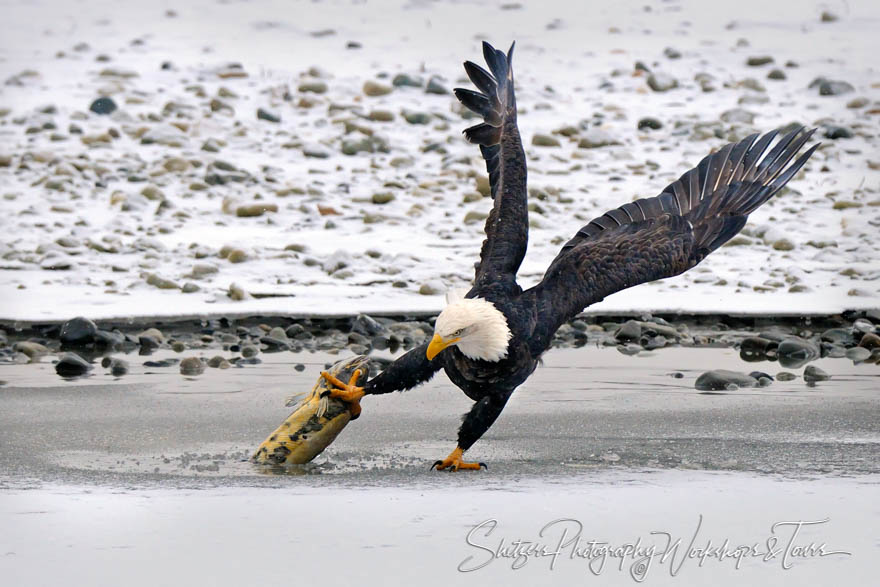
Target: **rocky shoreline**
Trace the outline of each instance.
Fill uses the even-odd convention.
[[[198,376],[206,370],[260,365],[262,355],[270,353],[291,353],[291,363],[299,372],[306,367],[296,359],[299,354],[312,352],[386,355],[373,357],[377,371],[388,362],[387,355],[410,349],[430,339],[435,316],[370,316],[362,314],[352,317],[299,319],[258,316],[234,320],[223,318],[142,324],[94,321],[80,317],[58,324],[34,324],[22,329],[0,324],[0,365],[33,363],[51,360],[61,378],[75,378],[104,371],[117,378],[128,374],[133,363],[141,362],[145,368],[176,369],[184,376]],[[877,364],[880,360],[880,311],[870,310],[823,317],[758,317],[650,315],[639,317],[583,315],[562,326],[554,337],[553,348],[592,346],[613,347],[625,355],[636,356],[668,347],[731,348],[738,350],[741,358],[748,363],[775,362],[784,369],[802,369],[806,383],[821,381],[829,375],[807,363],[825,357],[849,360],[856,364]],[[799,376],[786,370],[774,376],[759,370],[747,373],[709,369],[694,385],[704,392],[768,385],[775,379],[790,380]],[[162,359],[149,359],[156,352]]]

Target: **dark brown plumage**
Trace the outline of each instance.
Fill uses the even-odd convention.
[[[466,139],[479,145],[489,174],[493,206],[485,225],[486,238],[483,243],[473,285],[466,297],[487,299],[504,315],[511,334],[506,356],[496,361],[469,358],[453,345],[441,351],[433,361],[426,357],[427,343],[407,353],[366,384],[365,394],[378,394],[410,388],[430,378],[440,369],[475,402],[459,430],[458,449],[442,465],[456,461],[495,421],[515,388],[533,372],[542,353],[548,348],[557,329],[588,306],[613,293],[642,283],[677,275],[695,266],[743,228],[749,214],[779,191],[801,169],[818,145],[794,159],[813,133],[799,128],[785,135],[767,152],[778,132],[752,136],[726,146],[708,156],[655,197],[630,202],[591,221],[564,245],[539,284],[523,292],[515,277],[525,254],[528,240],[527,177],[525,155],[519,135],[511,65],[513,45],[506,55],[484,42],[483,51],[489,70],[467,61],[465,71],[479,91],[456,88],[455,95],[463,104],[484,118],[483,122],[464,130]]]

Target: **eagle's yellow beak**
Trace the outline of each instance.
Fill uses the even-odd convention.
[[[429,361],[433,359],[436,355],[449,346],[462,339],[459,337],[453,338],[446,340],[442,338],[439,334],[434,334],[434,335],[427,349],[426,354]]]

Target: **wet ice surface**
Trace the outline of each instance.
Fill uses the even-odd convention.
[[[880,405],[877,367],[838,359],[815,360],[833,379],[808,388],[803,379],[709,395],[694,390],[694,379],[708,367],[778,373],[777,363],[744,363],[735,349],[667,348],[629,358],[611,348],[551,349],[542,368],[516,393],[500,419],[471,452],[490,466],[488,472],[451,474],[427,470],[430,463],[452,449],[460,416],[471,403],[441,375],[417,390],[363,400],[364,412],[313,465],[276,472],[243,460],[290,411],[282,405],[289,393],[310,389],[322,366],[340,355],[263,353],[263,364],[184,378],[175,368],[145,368],[131,355],[132,373],[119,381],[101,374],[61,383],[49,363],[0,366],[0,477],[1,571],[17,585],[36,585],[75,576],[74,584],[111,585],[123,575],[131,586],[204,580],[219,585],[263,584],[277,580],[343,585],[362,583],[364,574],[434,585],[603,580],[603,584],[632,585],[631,559],[593,571],[567,547],[551,571],[549,558],[534,558],[514,572],[511,559],[498,559],[478,571],[460,574],[459,564],[487,562],[487,551],[465,541],[470,530],[488,519],[498,520],[494,532],[472,534],[471,543],[494,549],[500,541],[531,540],[558,546],[560,531],[538,534],[546,523],[566,517],[583,524],[583,540],[663,545],[650,531],[669,532],[687,545],[696,531],[697,543],[765,544],[776,521],[831,519],[801,531],[797,544],[819,543],[854,554],[799,558],[785,571],[779,559],[747,559],[738,571],[732,560],[684,563],[672,577],[673,562],[655,563],[646,584],[784,585],[860,584],[878,553],[876,540]],[[790,537],[779,528],[775,534],[782,542]]]
[[[106,373],[69,381],[59,380],[50,362],[2,366],[2,447],[6,483],[17,485],[28,480],[193,487],[232,484],[282,486],[297,482],[271,475],[305,476],[307,485],[435,483],[439,477],[427,467],[453,448],[460,415],[469,409],[470,401],[442,375],[414,391],[364,399],[362,417],[351,424],[317,461],[306,467],[274,472],[251,464],[246,457],[292,411],[282,405],[290,394],[310,390],[321,367],[340,357],[318,353],[262,353],[263,364],[223,370],[211,369],[195,379],[180,375],[177,365],[165,368],[143,367],[143,361],[172,357],[165,352],[146,357],[129,356],[133,373],[117,381]],[[492,467],[487,482],[527,477],[552,478],[622,469],[685,469],[746,471],[794,476],[877,473],[880,408],[877,367],[836,358],[811,362],[831,374],[833,379],[808,387],[801,374],[793,381],[776,381],[770,387],[706,393],[694,390],[694,380],[709,367],[776,374],[782,370],[776,362],[745,363],[735,349],[669,348],[628,357],[611,348],[553,349],[533,377],[517,390],[499,420],[470,453]]]

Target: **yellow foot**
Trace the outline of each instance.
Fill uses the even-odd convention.
[[[326,371],[322,371],[321,375],[331,386],[329,393],[330,396],[341,400],[349,404],[349,408],[352,419],[356,419],[361,413],[360,401],[365,394],[363,387],[359,387],[355,385],[362,372],[357,368],[352,375],[348,383],[343,382]]]
[[[463,450],[457,446],[445,459],[436,461],[430,468],[440,470],[449,469],[450,471],[467,470],[480,470],[482,467],[488,469],[487,464],[480,462],[465,462],[461,460],[463,454]]]

